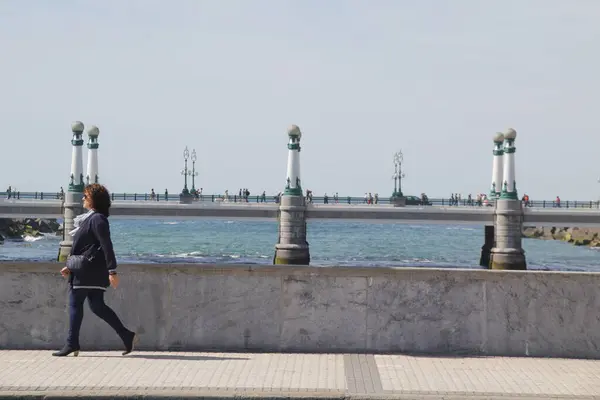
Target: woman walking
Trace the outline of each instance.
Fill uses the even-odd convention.
[[[61,350],[52,354],[54,356],[66,356],[72,353],[76,357],[80,351],[79,335],[83,317],[83,307],[86,297],[92,312],[109,324],[121,338],[125,346],[124,356],[133,350],[136,334],[125,327],[115,313],[104,301],[104,295],[106,288],[110,285],[117,288],[119,280],[116,270],[117,265],[110,234],[108,218],[111,202],[109,193],[104,186],[97,184],[91,184],[85,188],[83,198],[83,206],[88,212],[75,218],[75,229],[69,233],[73,236],[73,242],[71,256],[85,256],[83,257],[72,257],[67,262],[67,266],[60,271],[63,276],[68,276],[70,288],[69,299],[69,315],[70,321],[67,342]],[[79,265],[74,261],[80,260]]]

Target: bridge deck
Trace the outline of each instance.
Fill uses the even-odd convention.
[[[307,207],[307,218],[325,220],[349,220],[371,222],[454,224],[493,224],[494,207],[452,206],[410,206],[399,208],[388,205],[374,205],[312,204]],[[115,201],[111,210],[112,217],[118,219],[166,219],[202,219],[206,218],[229,219],[275,219],[278,214],[278,205],[265,203],[222,203],[204,202],[189,204],[180,204],[176,202],[165,202]],[[524,213],[524,223],[528,225],[543,226],[600,226],[600,209],[551,209],[525,208]],[[55,200],[33,201],[21,200],[0,200],[0,218],[24,218],[28,217],[49,218],[61,218],[63,214],[62,209],[62,202]]]

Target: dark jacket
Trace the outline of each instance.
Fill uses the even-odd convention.
[[[94,213],[84,221],[81,224],[73,239],[73,243],[71,255],[80,255],[87,251],[95,251],[95,256],[90,264],[76,274],[70,274],[69,282],[74,289],[80,288],[95,289],[106,289],[109,285],[109,273],[116,273],[117,264],[110,235],[108,218],[102,214],[98,213]],[[101,247],[100,251],[90,250],[94,247],[96,248]]]

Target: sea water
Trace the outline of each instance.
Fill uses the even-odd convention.
[[[311,265],[320,266],[408,266],[462,268],[479,268],[479,258],[484,239],[484,226],[423,225],[329,221],[308,221],[308,241],[310,245]],[[111,232],[118,261],[122,263],[230,263],[271,264],[277,239],[277,221],[253,221],[203,220],[175,221],[161,220],[111,220]],[[585,271],[600,271],[600,252],[596,249],[581,247],[558,241],[547,241],[536,239],[523,239],[529,269]],[[0,248],[0,261],[56,261],[60,238],[54,235],[46,235],[39,238],[26,238],[21,241],[6,241]]]

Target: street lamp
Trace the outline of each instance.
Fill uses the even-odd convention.
[[[192,193],[195,193],[196,189],[195,188],[195,177],[198,176],[198,172],[195,171],[195,162],[197,161],[197,157],[195,149],[192,152],[191,156],[192,164],[192,170],[191,174],[192,178]]]
[[[401,179],[405,177],[405,175],[402,171],[403,155],[402,151],[399,151],[394,154],[393,158],[394,162],[394,173],[392,177],[394,180],[394,188],[393,197],[402,197],[403,195],[401,187]]]
[[[185,176],[184,177],[184,187],[182,191],[183,196],[184,195],[189,195],[189,191],[187,185],[187,177],[191,175],[191,171],[188,170],[187,164],[189,156],[189,151],[187,146],[186,146],[183,153],[184,161],[184,168],[181,172],[181,175]]]

